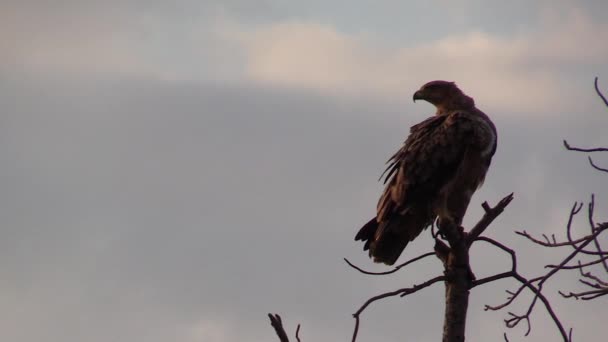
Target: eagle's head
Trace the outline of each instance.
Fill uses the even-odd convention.
[[[437,80],[426,83],[417,91],[413,94],[413,100],[424,100],[434,105],[437,109],[437,114],[440,115],[454,110],[463,109],[469,109],[475,106],[474,100],[466,95],[458,88],[454,82]]]

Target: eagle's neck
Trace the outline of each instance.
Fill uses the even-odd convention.
[[[450,96],[441,103],[435,104],[436,108],[437,108],[436,115],[445,115],[449,113],[457,110],[461,110],[472,111],[475,107],[475,103],[473,99],[459,92],[458,94]]]
[[[439,116],[448,115],[453,112],[458,110],[471,111],[472,107],[466,107],[458,106],[440,105],[436,105],[436,116]]]
[[[435,115],[440,116],[445,115],[451,111],[444,106],[438,105],[436,107],[437,110]]]

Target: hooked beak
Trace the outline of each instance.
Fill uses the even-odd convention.
[[[422,90],[419,90],[415,92],[413,96],[413,101],[415,102],[417,100],[423,100],[424,98],[424,94]]]

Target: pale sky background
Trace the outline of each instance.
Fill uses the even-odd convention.
[[[354,321],[350,315],[371,295],[416,284],[442,272],[438,260],[430,259],[392,276],[368,278],[345,266],[343,256],[368,269],[385,270],[371,262],[352,237],[373,214],[382,185],[376,182],[384,163],[406,137],[409,127],[433,113],[431,105],[411,102],[412,93],[427,80],[455,80],[496,123],[499,133],[498,150],[483,188],[475,196],[465,222],[468,227],[481,216],[480,202],[494,203],[512,191],[516,199],[486,233],[517,249],[523,274],[533,277],[560,255],[533,247],[512,232],[516,229],[561,236],[571,203],[597,193],[597,220],[607,220],[608,180],[588,166],[585,155],[563,150],[562,138],[580,146],[607,145],[608,111],[591,88],[595,75],[608,90],[608,1],[299,1],[22,1],[3,0],[0,6],[0,265],[0,341],[49,342],[198,342],[277,341],[265,314],[279,312],[291,333],[300,322],[303,341],[350,341]],[[438,284],[414,296],[380,301],[363,313],[359,341],[436,341],[440,339],[443,310],[443,287]],[[605,341],[606,299],[590,303],[562,300],[555,291],[580,289],[573,274],[555,278],[546,289],[566,326],[573,327],[576,341]],[[502,341],[506,312],[484,313],[482,305],[501,303],[515,282],[504,281],[472,290],[467,341]],[[478,278],[508,268],[507,256],[481,246],[472,250],[473,266]],[[530,341],[557,340],[558,334],[543,307],[536,307]],[[409,247],[402,261],[433,248],[428,232]],[[525,296],[507,311],[524,312],[530,299]],[[511,341],[523,340],[524,327],[508,331]],[[596,156],[598,164],[608,165],[608,157]],[[588,229],[582,216],[576,228]]]

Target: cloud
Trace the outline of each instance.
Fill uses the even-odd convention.
[[[120,15],[112,16],[102,11],[93,13],[83,13],[62,7],[43,6],[43,10],[25,4],[21,5],[9,4],[2,5],[2,13],[0,17],[3,23],[3,28],[0,32],[0,47],[3,51],[0,61],[0,70],[30,70],[34,72],[42,72],[50,70],[73,71],[85,71],[91,73],[112,71],[118,73],[127,69],[133,69],[140,64],[135,57],[133,46],[126,35],[120,35],[119,31],[126,18]],[[57,9],[64,8],[64,12]]]
[[[395,101],[409,101],[411,92],[430,79],[445,79],[457,81],[461,88],[475,97],[480,107],[495,112],[535,113],[574,110],[580,85],[571,83],[571,74],[601,68],[608,57],[608,46],[588,38],[608,35],[608,25],[595,20],[586,12],[575,7],[542,11],[535,28],[502,35],[474,28],[463,31],[446,31],[441,37],[422,43],[409,40],[385,40],[379,35],[342,32],[334,26],[311,20],[286,19],[262,24],[249,22],[234,13],[242,10],[237,0],[230,6],[181,4],[172,10],[159,5],[139,9],[133,5],[125,5],[124,11],[82,6],[63,11],[51,9],[47,12],[26,6],[6,6],[0,16],[5,27],[0,33],[0,70],[7,72],[23,71],[33,74],[76,75],[106,77],[121,75],[168,80],[186,80],[202,82],[229,81],[301,88],[317,91],[327,95],[345,95]]]
[[[224,15],[219,5],[183,2],[170,6],[151,3],[143,7],[127,2],[101,6],[94,2],[72,4],[64,2],[59,4],[35,6],[24,4],[0,4],[0,21],[2,25],[0,32],[0,72],[33,75],[50,75],[60,77],[78,76],[86,79],[95,78],[137,77],[167,80],[193,80],[212,81],[219,78],[231,78],[239,69],[240,61],[230,42],[222,39],[216,28],[220,27]]]
[[[491,34],[478,30],[462,33],[454,33],[424,44],[393,46],[379,44],[370,36],[341,33],[332,27],[313,22],[287,21],[262,27],[252,32],[243,30],[236,33],[246,51],[247,61],[247,76],[256,81],[277,85],[309,88],[332,93],[409,99],[408,94],[425,82],[432,79],[456,80],[468,92],[475,95],[476,99],[487,108],[518,112],[536,112],[570,107],[573,101],[567,96],[576,90],[565,81],[568,70],[581,64],[601,65],[608,56],[608,46],[590,41],[589,36],[601,37],[608,34],[608,25],[593,22],[584,12],[573,10],[561,15],[546,15],[536,30],[507,37]]]

